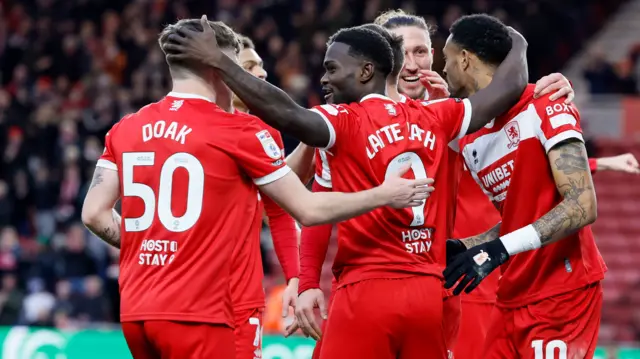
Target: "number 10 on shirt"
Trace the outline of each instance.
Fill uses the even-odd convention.
[[[414,174],[415,179],[426,179],[427,177],[426,169],[420,157],[415,152],[405,152],[398,155],[392,159],[387,167],[385,178],[386,178],[393,174],[398,172],[402,169],[409,165]],[[409,226],[415,227],[424,225],[425,217],[424,208],[426,203],[426,199],[421,206],[411,208],[413,212],[413,219]]]

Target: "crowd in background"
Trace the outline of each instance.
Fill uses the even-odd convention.
[[[532,80],[557,70],[605,20],[622,0],[565,1],[493,0],[458,1],[458,6],[447,1],[340,0],[260,1],[221,0],[217,2],[173,0],[0,0],[0,278],[0,325],[25,324],[72,328],[118,321],[118,251],[107,246],[85,229],[79,221],[79,211],[97,159],[103,151],[103,137],[109,128],[124,115],[160,98],[168,91],[170,83],[163,55],[157,45],[157,35],[163,26],[180,18],[197,17],[203,13],[232,25],[235,30],[252,38],[269,74],[268,80],[284,89],[302,105],[311,106],[321,103],[318,82],[323,72],[322,62],[327,37],[340,28],[372,21],[383,10],[399,7],[423,16],[433,25],[434,67],[438,71],[444,66],[440,53],[452,22],[467,12],[488,12],[521,30],[529,42],[529,63]],[[595,61],[587,73],[593,92],[613,92],[637,93],[637,83],[621,75],[612,67]],[[278,265],[265,256],[266,272]],[[297,144],[286,138],[288,151]],[[637,74],[638,52],[636,48],[634,59]],[[264,242],[268,252],[268,237]]]

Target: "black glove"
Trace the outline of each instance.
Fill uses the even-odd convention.
[[[502,264],[508,260],[509,255],[501,240],[499,238],[474,247],[452,258],[450,262],[443,273],[445,280],[445,288],[450,289],[458,280],[462,279],[453,291],[454,295],[459,295],[464,288],[466,293],[469,293],[478,286],[481,281]]]
[[[450,239],[446,241],[446,264],[449,265],[452,259],[459,254],[460,254],[466,251],[467,249],[463,242],[457,239]]]

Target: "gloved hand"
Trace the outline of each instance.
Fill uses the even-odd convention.
[[[465,293],[469,293],[479,285],[481,281],[502,264],[508,260],[509,255],[501,240],[499,238],[471,248],[451,258],[443,274],[445,278],[445,288],[450,289],[458,280],[462,279],[454,290],[453,295],[459,295],[465,288]],[[449,257],[449,241],[447,241],[447,257]]]
[[[457,239],[450,239],[446,241],[446,261],[447,265],[449,265],[453,257],[466,251],[467,249],[463,242]]]

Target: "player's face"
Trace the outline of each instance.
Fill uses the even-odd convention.
[[[443,52],[445,61],[444,74],[448,84],[451,95],[455,97],[463,98],[468,97],[468,93],[467,87],[470,83],[466,70],[468,67],[468,60],[460,47],[452,41],[451,36],[449,36],[443,49]]]
[[[405,55],[404,64],[398,84],[398,91],[413,99],[420,99],[424,98],[426,89],[420,83],[418,75],[418,70],[431,70],[433,62],[433,51],[429,34],[425,30],[415,26],[404,26],[389,30],[394,34],[403,37]]]
[[[252,49],[244,49],[239,52],[238,58],[239,62],[244,69],[253,75],[261,79],[265,80],[267,77],[267,73],[263,66],[263,62],[262,58],[258,55],[256,51]]]
[[[262,58],[258,55],[256,51],[252,49],[244,49],[239,52],[238,57],[238,61],[241,66],[248,72],[257,77],[264,80],[267,78],[267,73],[263,66],[263,62]],[[233,103],[235,108],[242,109],[246,107],[242,101],[238,97],[234,95]]]
[[[324,62],[325,73],[321,79],[322,88],[326,102],[332,104],[349,103],[359,101],[362,96],[360,93],[357,78],[358,74],[361,72],[362,62],[349,54],[349,46],[342,43],[334,43],[329,46],[325,55]]]

